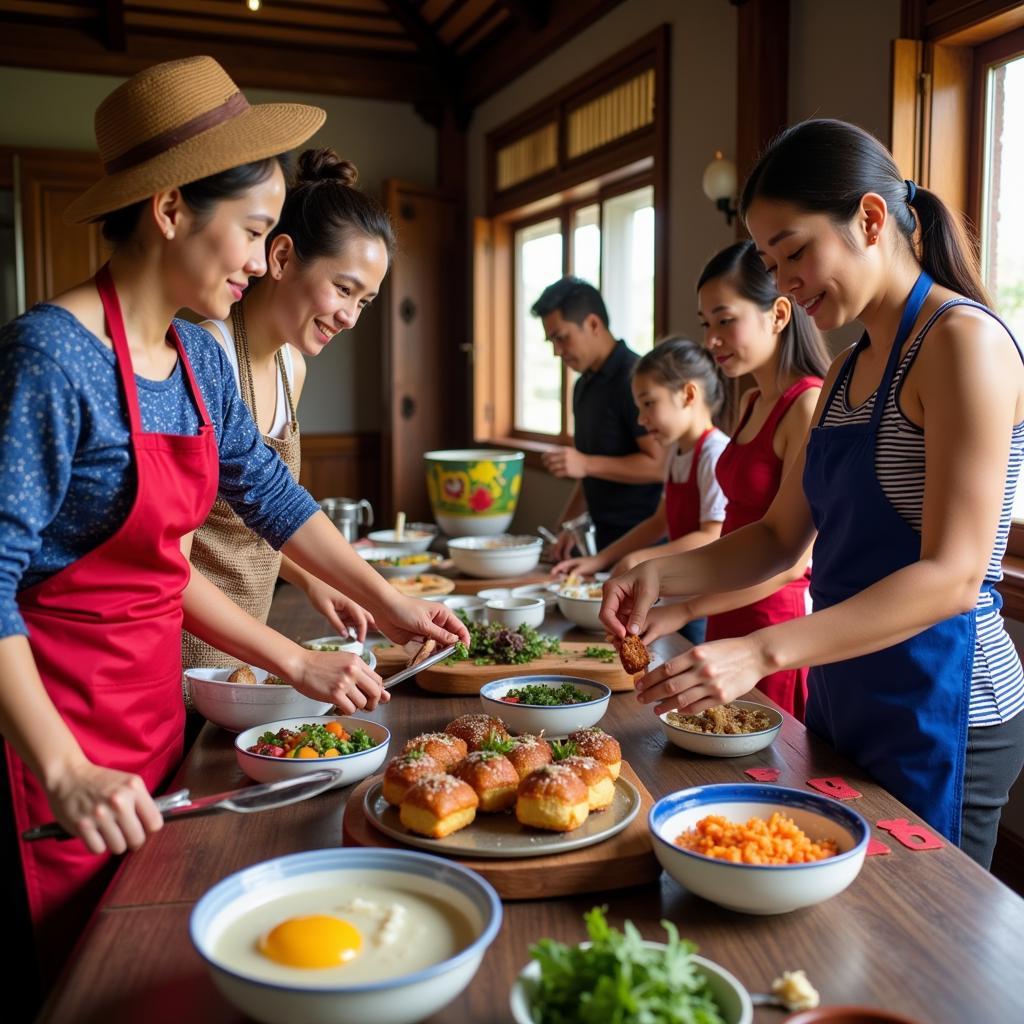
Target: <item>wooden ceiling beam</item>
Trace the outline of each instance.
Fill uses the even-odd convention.
[[[100,9],[101,20],[100,24],[103,41],[108,50],[115,51],[124,51],[126,47],[125,12],[123,0],[101,0]]]
[[[546,0],[499,0],[499,6],[503,7],[518,20],[533,31],[538,31],[544,28],[550,17],[550,3]]]
[[[458,94],[460,83],[456,56],[443,45],[437,37],[428,22],[404,0],[384,0],[385,5],[405,31],[414,41],[441,84],[444,92],[453,98]]]

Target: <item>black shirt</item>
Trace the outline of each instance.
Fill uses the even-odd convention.
[[[641,451],[635,440],[647,432],[637,422],[637,412],[631,390],[631,370],[640,357],[619,340],[599,370],[582,373],[574,385],[573,410],[575,421],[575,446],[581,453],[615,457],[629,455]],[[603,548],[643,520],[651,516],[657,507],[663,490],[662,484],[624,484],[587,476],[581,481],[588,508],[596,526],[598,547]]]

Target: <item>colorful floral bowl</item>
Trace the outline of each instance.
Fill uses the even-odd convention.
[[[512,522],[521,489],[525,455],[521,452],[482,449],[433,450],[424,454],[427,489],[435,519],[446,535],[453,536],[487,536],[504,533]]]

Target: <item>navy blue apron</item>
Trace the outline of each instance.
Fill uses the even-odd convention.
[[[977,613],[972,610],[938,623],[899,644],[871,654],[810,669],[806,726],[856,763],[930,825],[955,844],[960,840],[964,774]],[[875,400],[870,422],[825,428],[817,425],[809,437],[803,483],[818,535],[813,551],[811,590],[815,611],[841,602],[920,558],[920,535],[895,511],[877,479],[875,461],[878,429],[904,345],[932,286],[932,279],[922,271],[910,293]],[[865,332],[838,374],[819,422],[823,420],[858,355],[870,342]],[[998,594],[992,590],[993,606],[984,613],[994,613],[1002,605]]]

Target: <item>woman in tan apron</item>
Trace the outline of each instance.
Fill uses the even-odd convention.
[[[288,193],[279,222],[268,238],[268,275],[252,283],[244,298],[233,305],[228,321],[211,320],[202,324],[224,349],[233,368],[241,395],[269,446],[278,453],[296,480],[300,470],[300,439],[296,411],[306,373],[305,357],[315,357],[342,331],[354,327],[363,309],[375,298],[388,268],[395,241],[390,222],[379,203],[355,188],[356,168],[328,149],[305,151],[299,159],[295,183]],[[250,529],[224,499],[218,499],[192,542],[191,563],[245,611],[265,623],[278,575],[303,589],[313,607],[343,636],[352,626],[361,641],[371,620],[359,605],[279,553]],[[183,667],[230,667],[238,664],[237,660],[187,632],[183,638]]]

